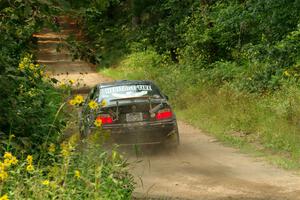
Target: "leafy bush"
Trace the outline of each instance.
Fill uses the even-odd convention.
[[[1,114],[0,119],[0,125],[2,132],[2,138],[1,143],[7,143],[10,137],[16,137],[13,143],[10,142],[8,146],[12,145],[14,148],[19,149],[36,150],[45,141],[57,140],[65,123],[60,107],[63,107],[63,95],[59,90],[55,89],[51,79],[44,77],[43,67],[37,64],[33,64],[31,55],[26,55],[20,62],[18,69],[10,68],[10,74],[0,79],[2,88],[1,96],[0,109]]]

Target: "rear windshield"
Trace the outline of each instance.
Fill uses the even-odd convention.
[[[153,85],[147,84],[136,84],[134,85],[130,85],[116,86],[101,88],[100,91],[100,100],[105,99],[111,100],[116,99],[128,98],[135,97],[149,96],[155,98],[161,98],[161,95],[158,89],[158,88]]]

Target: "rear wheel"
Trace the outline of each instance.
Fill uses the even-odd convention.
[[[164,143],[164,146],[168,149],[172,149],[170,150],[177,149],[180,143],[180,139],[179,134],[178,127],[176,124],[176,127],[169,133],[168,137]]]

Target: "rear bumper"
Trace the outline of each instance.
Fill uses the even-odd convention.
[[[171,138],[176,136],[177,125],[176,120],[167,120],[169,121],[149,122],[137,122],[133,123],[117,124],[103,125],[102,129],[109,133],[108,142],[111,143],[115,143],[123,145],[138,144],[142,145],[147,144],[158,144],[163,143],[167,140]]]

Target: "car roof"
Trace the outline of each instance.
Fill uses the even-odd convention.
[[[155,84],[151,81],[147,80],[119,80],[111,82],[100,83],[97,85],[100,89],[102,88],[114,86],[130,85],[139,84],[144,84],[153,85]]]

